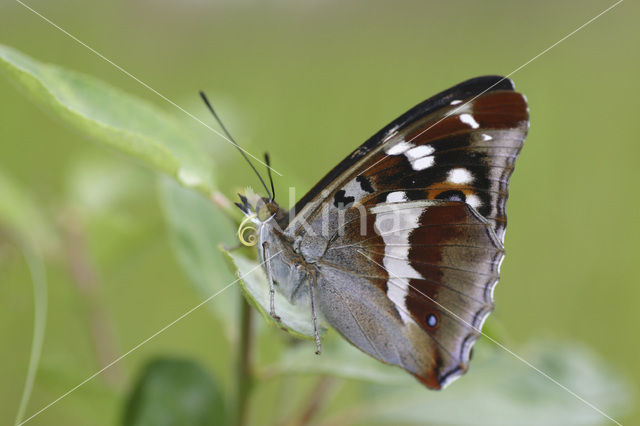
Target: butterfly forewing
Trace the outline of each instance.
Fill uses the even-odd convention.
[[[460,84],[416,106],[372,137],[335,168],[295,206],[297,214],[285,230],[285,235],[305,241],[311,233],[324,235],[328,242],[325,253],[317,260],[318,282],[315,290],[321,310],[329,323],[360,349],[385,362],[403,367],[430,388],[440,388],[466,370],[472,345],[478,337],[484,320],[493,308],[493,293],[503,255],[502,243],[506,224],[505,206],[508,194],[508,182],[528,129],[528,111],[525,98],[513,90],[513,82],[500,77],[481,77]]]
[[[508,193],[508,182],[528,129],[528,117],[526,101],[521,94],[509,91],[488,92],[460,106],[447,106],[444,117],[432,122],[439,114],[420,120],[391,140],[383,151],[394,160],[374,160],[373,166],[362,174],[376,184],[376,188],[386,196],[404,186],[407,199],[458,199],[465,201],[491,222],[498,237],[502,240],[506,223],[505,205]]]
[[[295,206],[297,218],[309,221],[322,211],[321,206],[324,201],[348,207],[350,203],[384,202],[388,196],[405,197],[409,200],[426,199],[459,199],[467,202],[492,223],[497,236],[502,240],[506,223],[505,205],[508,194],[508,182],[528,129],[528,109],[524,96],[514,91],[512,82],[498,77],[487,77],[470,80],[444,92],[417,106],[396,120],[356,150],[332,171]],[[290,230],[299,230],[299,222],[290,223]],[[492,90],[482,93],[494,84]],[[435,111],[432,105],[441,105]]]

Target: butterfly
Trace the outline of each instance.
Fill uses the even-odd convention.
[[[516,91],[511,79],[498,76],[484,76],[467,80],[420,103],[379,131],[337,165],[287,212],[273,200],[273,180],[268,197],[261,198],[253,207],[243,195],[238,207],[256,223],[258,239],[258,253],[270,282],[271,316],[278,318],[273,296],[277,290],[295,304],[308,304],[314,322],[317,353],[322,349],[317,325],[319,316],[361,351],[385,363],[402,367],[430,389],[441,389],[467,371],[473,345],[480,336],[483,323],[494,307],[493,293],[504,256],[504,240],[509,179],[529,128],[527,99]]]

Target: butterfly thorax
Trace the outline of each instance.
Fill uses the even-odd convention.
[[[258,252],[263,265],[270,267],[273,280],[277,284],[276,290],[294,303],[303,298],[308,298],[308,277],[316,271],[313,264],[326,250],[327,242],[322,238],[318,241],[293,237],[286,235],[283,229],[287,222],[287,213],[274,202],[263,198],[256,204],[256,214],[254,221],[258,227]]]

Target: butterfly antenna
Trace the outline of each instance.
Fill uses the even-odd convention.
[[[275,201],[275,195],[274,182],[272,177],[271,168],[270,158],[269,154],[265,152],[264,157],[267,168],[268,177],[270,182],[272,197],[271,201]]]
[[[270,200],[273,200],[273,196],[265,182],[260,174],[245,152],[235,140],[228,131],[222,122],[212,106],[204,92],[200,91],[199,93],[205,104],[212,114],[218,123],[225,134],[232,143],[238,150],[243,157],[247,162],[258,177],[266,191]],[[271,175],[269,168],[269,176]]]

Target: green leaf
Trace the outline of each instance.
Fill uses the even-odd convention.
[[[239,282],[247,299],[262,315],[268,323],[283,329],[298,337],[307,338],[313,338],[314,333],[310,305],[293,305],[283,296],[276,291],[275,296],[276,315],[280,316],[281,322],[276,322],[269,314],[270,305],[269,294],[269,287],[266,276],[262,268],[258,263],[243,256],[239,253],[223,250],[233,269],[237,271],[237,276],[242,278]],[[319,318],[320,333],[324,333],[326,326]]]
[[[222,243],[229,243],[236,240],[230,220],[207,199],[198,194],[183,188],[168,178],[162,178],[159,184],[160,197],[171,238],[173,249],[182,268],[201,296],[207,298],[224,286],[234,281],[233,275],[229,272],[223,256],[218,247]],[[228,291],[217,296],[216,302],[207,304],[217,315],[229,337],[235,337],[237,328],[235,309],[238,305],[236,301],[239,292]]]
[[[123,426],[211,426],[225,424],[225,409],[222,395],[218,385],[204,368],[194,361],[179,359],[169,359],[163,358],[149,362],[143,370],[127,401],[123,418]]]
[[[185,186],[195,188],[207,194],[213,190],[213,165],[204,149],[198,145],[187,126],[182,125],[173,116],[158,108],[94,78],[53,65],[39,62],[11,48],[0,45],[0,70],[21,89],[31,96],[38,105],[90,138],[137,158],[147,165],[173,177]]]
[[[392,424],[431,424],[464,425],[473,424],[590,425],[611,423],[606,417],[504,350],[484,344],[477,347],[482,354],[475,357],[467,374],[441,392],[428,391],[407,374],[408,380],[401,386],[388,386],[368,389],[370,397],[368,402],[328,420],[326,424],[336,424],[345,419],[367,423],[376,422]],[[523,358],[609,415],[617,416],[629,409],[629,389],[621,377],[612,372],[604,361],[600,360],[589,350],[580,346],[543,341],[534,343],[523,350]]]

